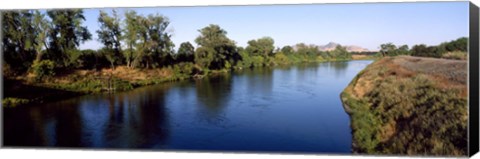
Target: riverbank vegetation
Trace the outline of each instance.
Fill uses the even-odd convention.
[[[378,154],[438,155],[459,156],[467,154],[467,121],[468,117],[467,106],[467,61],[407,56],[397,56],[395,57],[386,57],[370,65],[356,76],[345,90],[341,94],[345,109],[351,116],[351,124],[353,135],[353,151],[357,153]]]
[[[434,46],[429,46],[422,44],[414,45],[411,49],[406,45],[397,46],[391,43],[381,44],[379,52],[384,56],[393,56],[406,55],[422,57],[426,57],[443,58],[448,59],[465,60],[467,59],[468,43],[468,38],[462,37],[448,42],[444,42],[438,45]]]
[[[170,40],[173,34],[168,17],[158,14],[141,15],[134,11],[126,11],[124,15],[119,15],[115,10],[109,11],[100,11],[98,19],[99,29],[95,31],[99,37],[94,37],[84,24],[85,20],[82,10],[78,9],[60,10],[32,11],[27,10],[2,12],[3,50],[3,78],[27,86],[73,92],[83,94],[110,91],[129,90],[139,86],[171,81],[193,78],[201,78],[207,75],[256,67],[267,67],[305,62],[339,61],[353,59],[345,47],[339,46],[330,51],[321,51],[317,46],[300,43],[293,46],[275,47],[273,38],[267,37],[261,37],[249,41],[246,47],[237,46],[235,41],[227,37],[227,31],[214,24],[209,25],[199,29],[199,35],[195,38],[196,48],[189,42],[181,43],[178,50],[174,50],[175,44]],[[42,101],[22,97],[12,93],[26,87],[15,87],[4,84],[5,90],[3,106],[21,105],[33,101]],[[104,46],[97,50],[88,49],[84,50],[79,49],[80,44],[95,39]],[[32,96],[44,96],[39,93]]]

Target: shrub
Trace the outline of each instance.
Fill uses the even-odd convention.
[[[449,52],[445,54],[442,55],[442,58],[449,59],[462,60],[466,60],[467,58],[467,53],[465,52],[456,51],[454,52]]]
[[[287,56],[283,53],[276,53],[274,56],[274,61],[278,64],[289,64],[290,62],[290,61]]]
[[[53,77],[51,76],[55,75],[54,68],[55,70],[55,65],[53,61],[47,60],[43,60],[41,61],[35,61],[32,66],[33,73],[35,74],[35,79],[37,80],[41,80],[48,77]]]
[[[26,104],[30,102],[31,101],[27,99],[15,98],[7,97],[2,100],[2,106],[5,107],[17,107],[15,106]]]
[[[253,56],[252,59],[252,65],[255,67],[262,67],[264,63],[264,58],[261,56]]]

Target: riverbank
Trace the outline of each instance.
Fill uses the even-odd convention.
[[[353,141],[352,147],[353,153],[379,154],[393,154],[459,156],[467,155],[467,121],[468,117],[467,104],[467,61],[405,56],[386,57],[371,64],[356,76],[340,95],[346,112],[350,115]]]
[[[173,68],[168,67],[156,69],[132,69],[124,66],[120,66],[114,69],[107,68],[99,70],[84,70],[80,69],[61,72],[54,76],[41,81],[36,80],[32,75],[26,75],[13,78],[4,78],[5,93],[2,103],[3,107],[13,107],[23,105],[39,103],[63,99],[74,96],[99,93],[106,93],[118,91],[124,91],[131,90],[138,87],[161,83],[165,82],[189,79],[193,77],[194,66],[179,65]],[[211,75],[222,71],[210,71]]]

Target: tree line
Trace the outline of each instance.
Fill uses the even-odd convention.
[[[52,75],[58,70],[115,68],[117,66],[125,66],[129,68],[149,69],[182,64],[186,64],[197,67],[201,70],[238,69],[243,68],[258,67],[307,61],[328,60],[343,60],[352,58],[345,48],[339,45],[334,51],[320,51],[317,46],[300,43],[294,46],[285,46],[281,48],[275,48],[273,38],[265,37],[248,41],[248,47],[238,47],[235,42],[227,37],[227,32],[218,25],[212,24],[198,30],[200,35],[195,38],[196,48],[189,42],[183,42],[177,51],[173,50],[175,46],[171,39],[173,32],[166,29],[170,27],[170,20],[165,16],[157,14],[142,15],[132,10],[128,10],[121,16],[114,9],[110,13],[103,11],[99,11],[98,23],[100,27],[96,32],[99,37],[92,37],[92,35],[84,24],[85,18],[83,10],[79,9],[69,10],[47,10],[43,12],[36,10],[27,10],[3,12],[2,20],[4,63],[11,72],[20,75],[31,71],[40,76]],[[95,38],[104,46],[97,50],[80,50],[78,45]]]
[[[388,56],[407,55],[425,57],[430,57],[441,58],[450,53],[457,52],[463,53],[466,57],[468,46],[468,38],[462,37],[448,42],[444,42],[438,45],[434,46],[428,46],[424,44],[414,45],[411,49],[406,45],[397,46],[391,43],[381,44],[379,52],[384,56]]]

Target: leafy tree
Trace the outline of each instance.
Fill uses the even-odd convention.
[[[283,48],[282,46],[281,53],[282,51],[285,55],[289,55],[293,53],[294,53],[294,51],[292,47],[290,46],[284,46]]]
[[[100,14],[98,20],[100,24],[100,28],[97,32],[98,36],[98,40],[104,44],[104,52],[111,65],[111,68],[115,69],[114,63],[121,60],[121,44],[122,32],[120,26],[120,19],[117,14],[115,10],[112,10],[113,15],[109,16],[106,12],[100,10]]]
[[[79,44],[91,39],[91,35],[86,26],[82,26],[83,21],[85,21],[85,18],[83,14],[83,10],[79,9],[69,9],[67,10],[53,10],[47,11],[48,16],[50,17],[52,26],[52,30],[49,37],[50,43],[49,49],[51,50],[49,53],[49,57],[60,66],[68,66],[76,61],[79,54],[77,48]]]
[[[464,37],[463,37],[461,38],[460,38],[456,40],[452,41],[448,43],[447,42],[446,49],[446,50],[450,52],[455,51],[461,51],[465,52],[469,49],[467,48],[468,46],[468,38]]]
[[[396,51],[397,53],[395,54],[402,55],[409,55],[410,53],[408,45],[403,45],[399,47],[398,47],[397,51]]]
[[[397,48],[394,44],[390,43],[385,43],[387,44],[381,44],[380,49],[380,53],[384,56],[390,55],[394,54],[394,53]]]
[[[427,52],[429,51],[426,45],[425,44],[422,44],[418,45],[414,45],[411,50],[412,55],[415,56],[427,56]]]
[[[127,43],[131,46],[128,51],[132,51],[127,54],[127,64],[131,61],[131,65],[134,67],[142,66],[147,68],[159,66],[161,64],[165,64],[167,57],[169,60],[173,51],[174,44],[171,40],[171,34],[166,30],[169,24],[169,20],[165,17],[158,14],[151,14],[146,17],[137,15],[135,12],[127,12],[126,19],[127,17]],[[135,51],[132,50],[134,44],[135,46]],[[164,62],[158,62],[162,60]],[[133,56],[130,54],[133,53]]]
[[[146,18],[147,22],[147,30],[150,40],[147,45],[147,68],[149,62],[155,67],[160,65],[164,65],[172,62],[166,60],[173,52],[174,43],[171,40],[171,34],[166,30],[170,23],[168,18],[164,16],[157,14],[151,14]]]
[[[5,63],[9,65],[13,72],[24,73],[31,65],[35,56],[35,51],[34,47],[35,41],[35,28],[31,25],[33,17],[32,11],[7,11],[2,13],[3,14],[2,23],[2,31],[3,33],[2,42],[3,40],[2,47],[4,55],[4,59]]]
[[[125,27],[124,32],[124,36],[123,38],[127,46],[127,50],[123,51],[127,66],[127,67],[132,68],[133,66],[133,61],[137,53],[138,52],[134,49],[137,45],[139,38],[138,29],[139,31],[139,21],[137,18],[139,17],[135,11],[127,11],[125,14],[125,19],[124,23]]]
[[[177,60],[182,61],[193,62],[194,58],[194,55],[195,51],[193,45],[189,42],[183,42],[182,44],[181,42],[179,49],[177,53]]]
[[[234,62],[239,59],[239,56],[236,49],[235,42],[231,40],[225,35],[228,33],[217,25],[211,24],[206,27],[199,30],[200,34],[194,41],[199,45],[195,53],[195,62],[201,63],[204,67],[208,67],[214,69],[220,69]]]
[[[48,44],[47,42],[48,34],[51,30],[50,22],[45,18],[45,14],[42,13],[37,10],[34,14],[33,20],[33,24],[32,24],[34,28],[36,36],[34,45],[37,56],[36,57],[36,61],[38,61],[42,60],[42,55],[43,57],[44,52],[42,52],[43,48],[48,51]]]
[[[264,37],[256,40],[252,40],[248,41],[248,46],[246,47],[246,51],[249,52],[250,55],[255,56],[261,56],[266,57],[273,54],[274,46],[274,41],[272,38],[268,37]]]
[[[346,48],[340,45],[337,45],[335,49],[331,51],[332,57],[334,58],[343,59],[347,59],[351,58],[351,54],[346,50]]]

